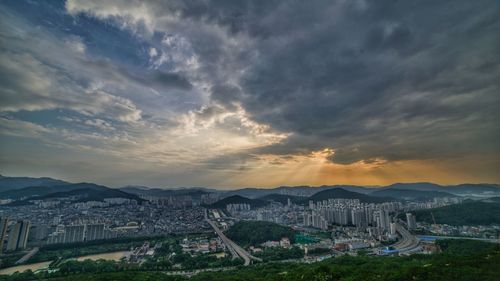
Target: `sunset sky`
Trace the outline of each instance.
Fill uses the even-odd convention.
[[[332,1],[156,1],[108,0],[28,1],[0,1],[0,174],[10,176],[48,176],[65,180],[94,182],[111,186],[142,185],[157,187],[201,186],[222,188],[338,184],[379,185],[401,182],[427,181],[444,184],[471,182],[500,183],[500,2],[495,0],[411,1]]]

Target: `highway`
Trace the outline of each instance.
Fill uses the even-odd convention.
[[[224,234],[217,226],[214,222],[207,218],[207,222],[209,223],[220,238],[222,241],[233,255],[233,257],[238,256],[240,256],[244,261],[244,265],[246,266],[250,265],[252,259],[258,261],[262,261],[262,260],[249,254],[249,253],[234,242],[225,236]]]
[[[393,247],[401,253],[409,253],[414,252],[420,250],[419,243],[419,239],[415,236],[410,233],[406,228],[400,224],[396,222],[396,231],[402,236],[401,240],[391,246]]]
[[[15,264],[20,264],[24,263],[36,254],[39,250],[39,248],[37,247],[35,247],[25,255],[18,260]]]
[[[238,258],[239,256],[235,250],[231,245],[231,244],[229,241],[233,242],[225,236],[222,232],[215,224],[215,223],[208,219],[207,220],[207,221],[218,235],[219,236],[226,247],[230,252],[232,254],[233,258]]]

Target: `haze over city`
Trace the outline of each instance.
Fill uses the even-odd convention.
[[[397,182],[432,182],[442,184],[500,183],[499,109],[500,78],[500,15],[497,1],[281,1],[1,1],[0,6],[0,173],[9,176],[48,176],[73,182],[94,182],[110,186],[141,185],[158,187],[201,186],[222,188],[349,184],[366,185],[385,185]]]

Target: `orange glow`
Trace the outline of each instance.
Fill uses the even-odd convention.
[[[233,187],[237,186],[274,187],[284,185],[309,185],[313,186],[343,184],[364,185],[370,186],[391,184],[397,182],[432,182],[442,184],[457,184],[467,182],[473,183],[482,182],[489,177],[489,182],[500,182],[500,173],[491,173],[491,169],[484,169],[483,173],[470,174],[473,166],[477,172],[477,167],[491,167],[490,165],[500,166],[499,160],[493,158],[488,161],[483,158],[473,159],[465,159],[443,160],[436,159],[403,161],[387,161],[380,159],[366,163],[362,161],[347,165],[334,164],[326,158],[334,153],[332,149],[325,149],[306,155],[296,155],[283,157],[271,155],[264,156],[250,166],[248,170],[244,170],[224,179],[220,184],[224,186]]]

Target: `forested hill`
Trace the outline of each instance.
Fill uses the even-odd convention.
[[[256,199],[251,199],[237,195],[232,195],[234,196],[227,197],[216,202],[210,205],[211,208],[225,208],[229,204],[248,204],[252,207],[261,207],[266,205],[269,204],[265,201],[260,200]]]
[[[451,197],[459,197],[453,194],[441,191],[423,191],[407,189],[408,190],[402,189],[381,189],[370,193],[369,195],[373,196],[382,197],[390,197],[399,199],[412,200],[430,200],[434,198]]]
[[[0,192],[34,186],[51,186],[66,185],[71,183],[60,180],[50,178],[46,177],[39,178],[21,177],[6,177],[0,175]]]
[[[226,235],[237,243],[244,245],[257,245],[264,242],[269,241],[275,241],[279,240],[284,237],[288,238],[293,242],[295,238],[296,232],[289,227],[270,222],[258,221],[240,221],[233,225],[226,233]]]
[[[290,195],[274,194],[270,194],[257,198],[260,200],[265,201],[269,201],[278,202],[284,204],[284,205],[288,203],[288,200],[289,198],[292,203],[302,203],[307,197],[296,196]]]
[[[414,212],[417,221],[422,221],[430,223],[433,223],[431,212],[434,216],[436,223],[461,226],[459,225],[490,225],[495,224],[500,225],[500,202],[496,200],[472,201],[468,200],[463,203],[451,205],[438,208],[420,210]]]
[[[379,203],[392,201],[396,201],[396,199],[389,197],[377,197],[350,191],[340,188],[333,188],[335,189],[330,189],[318,192],[307,199],[314,201],[314,202],[337,198],[354,199],[359,199],[363,203]]]
[[[73,184],[50,187],[36,187],[38,186],[24,188],[15,190],[11,190],[0,193],[0,198],[6,198],[19,199],[13,204],[29,204],[29,200],[40,200],[56,198],[66,198],[70,197],[75,198],[74,201],[102,201],[106,198],[123,198],[135,200],[139,202],[145,201],[136,195],[124,192],[118,189],[109,188],[105,186],[98,185],[90,183],[76,183],[78,184]]]

